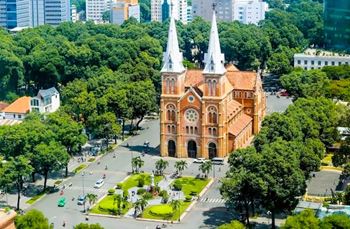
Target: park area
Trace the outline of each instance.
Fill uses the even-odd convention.
[[[118,183],[115,188],[109,190],[106,196],[90,209],[90,213],[105,215],[122,216],[134,218],[139,218],[175,221],[179,220],[181,216],[209,183],[210,179],[191,177],[162,176],[158,176],[148,173],[138,173],[130,176],[121,183]]]

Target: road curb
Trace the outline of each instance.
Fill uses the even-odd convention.
[[[136,220],[140,221],[155,222],[163,223],[174,224],[178,224],[181,223],[177,221],[163,220],[152,219],[142,218],[133,218]]]
[[[124,217],[122,216],[116,216],[112,215],[100,214],[92,213],[88,213],[87,216],[91,216],[104,217],[112,218],[116,218],[120,219]]]

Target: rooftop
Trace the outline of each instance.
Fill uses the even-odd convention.
[[[9,105],[9,104],[2,102],[0,102],[0,111],[1,111]]]
[[[54,95],[59,93],[58,92],[55,87],[51,87],[51,88],[43,90],[39,90],[38,95],[43,96],[41,97],[52,96]]]
[[[20,114],[28,113],[30,110],[30,100],[31,98],[26,96],[22,96],[24,97],[19,98],[11,104],[4,109],[3,108],[2,112],[11,113],[22,113]]]
[[[307,49],[302,53],[298,53],[294,55],[297,56],[315,56],[322,57],[346,57],[350,58],[350,55],[346,54],[340,53],[329,51],[324,50],[320,49]]]

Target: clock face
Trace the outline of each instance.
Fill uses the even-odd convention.
[[[198,119],[198,113],[194,110],[192,109],[188,109],[185,113],[185,118],[186,116],[187,121],[192,122],[196,122]]]

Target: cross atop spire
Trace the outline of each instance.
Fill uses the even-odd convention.
[[[179,49],[178,39],[177,34],[175,22],[173,15],[171,15],[169,28],[168,37],[168,41],[167,45],[166,52],[163,53],[163,66],[161,72],[169,72],[180,73],[184,71],[185,69],[182,62],[183,60],[183,56]]]
[[[206,74],[223,74],[227,71],[226,70],[224,66],[225,58],[224,60],[224,55],[221,51],[219,38],[216,19],[215,8],[216,4],[214,2],[213,7],[213,15],[210,34],[209,44],[207,53],[205,53],[204,59],[205,67],[203,73]]]

